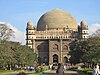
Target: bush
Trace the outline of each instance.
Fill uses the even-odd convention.
[[[49,69],[48,68],[47,66],[41,66],[43,67],[39,66],[35,68],[35,72],[38,73],[43,72]]]
[[[70,67],[72,68],[68,68],[68,70],[71,70],[76,71],[77,69],[77,67]]]
[[[42,68],[40,67],[36,67],[35,70],[36,73],[38,73],[42,72]]]
[[[87,73],[88,75],[92,75],[92,71],[87,71]]]
[[[48,70],[48,66],[43,66],[42,69],[43,67],[42,71],[47,71]]]
[[[92,71],[92,69],[91,68],[82,68],[76,71],[86,73],[90,72],[88,71]]]
[[[16,75],[28,75],[24,72],[18,72],[20,73]]]

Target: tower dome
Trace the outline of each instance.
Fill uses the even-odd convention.
[[[81,24],[82,29],[87,29],[88,27],[87,28],[87,23],[84,19],[83,21],[82,19]]]
[[[28,21],[27,24],[27,28],[30,29],[35,29],[34,25],[33,27],[33,22],[32,21]]]
[[[33,22],[32,21],[28,21],[27,24],[29,26],[33,26]]]
[[[52,29],[62,29],[66,27],[70,28],[71,29],[77,30],[77,23],[73,16],[70,14],[59,9],[55,9],[53,10],[48,12],[42,15],[39,20],[37,24],[37,29],[38,31],[42,31],[46,29],[46,24],[49,30]]]

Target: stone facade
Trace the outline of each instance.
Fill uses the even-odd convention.
[[[69,44],[73,41],[76,40],[87,39],[88,37],[88,29],[86,21],[82,20],[79,26],[78,26],[76,22],[72,16],[65,12],[61,10],[57,9],[53,10],[44,14],[39,20],[38,25],[37,23],[37,28],[34,27],[32,22],[30,20],[27,24],[26,33],[26,45],[27,45],[33,49],[35,53],[39,54],[38,55],[38,63],[42,64],[43,63],[47,64],[54,63],[68,63],[69,61],[70,56],[68,54],[70,50],[69,48]],[[53,16],[52,14],[53,12]],[[49,20],[50,18],[50,22]]]

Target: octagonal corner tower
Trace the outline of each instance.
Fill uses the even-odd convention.
[[[56,29],[62,29],[66,27],[68,27],[70,29],[77,30],[77,26],[78,26],[76,21],[72,15],[59,9],[56,9],[52,10],[42,15],[39,20],[37,24],[37,30],[40,31],[44,31],[46,28],[47,26],[49,30]]]

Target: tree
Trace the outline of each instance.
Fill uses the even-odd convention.
[[[88,42],[89,51],[85,53],[85,56],[84,54],[83,59],[86,59],[88,56],[89,59],[85,60],[95,64],[96,63],[100,63],[100,29],[99,29],[94,33],[93,33],[91,37],[87,40]]]
[[[8,26],[4,24],[0,24],[0,39],[4,40],[8,40],[12,37],[14,37],[14,31]]]
[[[100,63],[100,29],[96,31],[91,37],[86,40],[84,40],[74,41],[74,42],[70,44],[70,50],[71,48],[70,54],[73,56],[71,58],[73,63],[83,62],[86,63],[91,64]]]
[[[99,64],[100,60],[100,38],[98,37],[92,37],[87,40],[88,44],[87,43],[88,51],[86,52],[85,53],[82,58],[84,58],[82,59],[86,62],[92,63],[91,64],[95,63],[94,64],[98,62]]]
[[[32,49],[27,46],[23,45],[22,45],[18,42],[7,41],[5,40],[1,40],[0,49],[0,68],[5,69],[5,68],[8,69],[14,69],[15,67],[15,65],[22,66],[28,65],[29,66],[33,65],[36,60],[37,62],[37,56],[33,51]]]
[[[77,64],[75,63],[80,63],[82,61],[82,57],[87,50],[88,50],[86,46],[87,44],[87,42],[85,41],[75,41],[71,43],[70,46],[70,48],[71,52],[70,50],[71,59],[70,57],[71,63]]]
[[[5,64],[7,66],[10,64],[14,63],[15,61],[13,57],[13,53],[15,53],[11,50],[10,45],[7,41],[3,40],[2,39],[0,46],[0,54],[1,62],[0,60],[1,65],[0,66],[3,68],[5,68]],[[2,64],[2,62],[3,62],[3,63]]]
[[[99,37],[100,39],[100,29],[98,29],[94,34],[93,32],[92,37]]]

